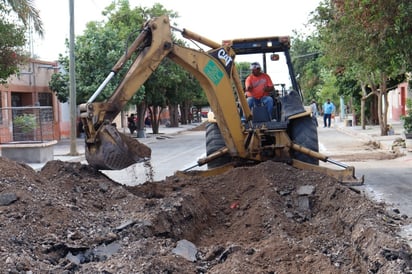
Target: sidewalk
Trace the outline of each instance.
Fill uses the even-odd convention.
[[[356,136],[361,138],[367,141],[375,142],[379,144],[381,149],[392,151],[395,148],[394,145],[398,144],[399,139],[404,139],[402,123],[398,121],[396,122],[392,121],[388,123],[392,126],[393,134],[385,136],[381,136],[380,126],[376,125],[372,126],[368,125],[363,130],[361,126],[347,126],[342,122],[334,122],[332,126],[338,130],[352,136]],[[396,149],[401,150],[399,151],[406,154],[411,152],[407,148],[403,148],[399,146],[396,146]],[[319,120],[319,125],[323,125],[323,122]]]

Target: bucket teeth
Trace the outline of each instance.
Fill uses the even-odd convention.
[[[119,132],[113,125],[105,125],[98,131],[96,140],[94,143],[86,144],[86,159],[91,167],[101,170],[120,170],[136,163],[148,160],[151,156],[151,149],[137,140]]]

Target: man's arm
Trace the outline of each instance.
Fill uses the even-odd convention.
[[[274,86],[273,85],[271,86],[265,86],[264,89],[265,92],[269,92],[274,91]]]
[[[265,74],[266,78],[267,85],[264,87],[264,91],[267,92],[268,92],[274,91],[274,86],[270,76],[267,74]]]
[[[246,91],[251,91],[253,88],[253,86],[252,86],[250,77],[248,76],[245,81],[245,87]]]

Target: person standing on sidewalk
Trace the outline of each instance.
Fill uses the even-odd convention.
[[[136,129],[136,123],[134,114],[131,114],[127,119],[128,123],[128,127],[130,131],[130,134],[133,134]]]
[[[312,102],[310,106],[312,115],[312,119],[313,119],[316,126],[318,126],[317,116],[318,114],[318,110],[317,105],[315,100],[312,100]]]
[[[329,100],[331,99],[327,99],[323,106],[323,113],[324,127],[328,127],[329,128],[331,124],[331,120],[332,114],[333,112],[334,114],[335,108],[334,104]]]

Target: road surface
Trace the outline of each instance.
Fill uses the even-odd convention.
[[[173,135],[160,135],[155,140],[147,144],[152,150],[152,156],[149,164],[139,163],[122,170],[116,171],[101,171],[112,179],[122,184],[129,185],[136,185],[141,184],[147,181],[159,181],[164,179],[168,176],[172,176],[176,170],[184,170],[197,164],[197,160],[205,156],[205,131],[186,131],[179,134]],[[195,168],[198,169],[202,169],[206,167]]]

